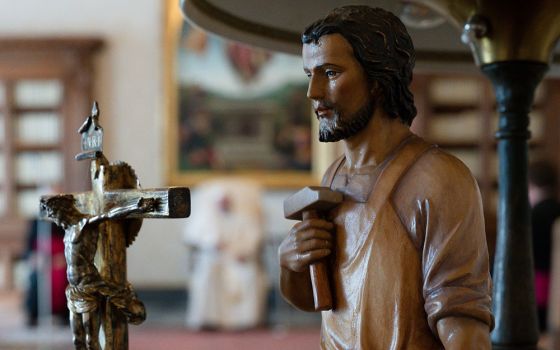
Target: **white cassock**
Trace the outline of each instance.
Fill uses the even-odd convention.
[[[222,329],[244,329],[257,326],[262,322],[266,305],[267,283],[261,260],[263,239],[264,237],[260,187],[253,182],[242,179],[221,179],[207,182],[198,187],[193,194],[193,210],[185,232],[185,242],[199,251],[190,278],[190,289],[186,323],[188,327],[197,329],[206,326]]]

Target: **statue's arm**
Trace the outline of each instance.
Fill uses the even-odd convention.
[[[94,216],[90,217],[87,222],[87,224],[98,224],[104,221],[108,220],[121,218],[132,213],[139,212],[137,204],[132,204],[126,206],[113,208],[107,212]]]
[[[317,262],[330,255],[333,248],[334,242],[333,236],[334,232],[334,225],[324,220],[313,219],[300,222],[295,225],[279,247],[280,273],[280,289],[283,296],[290,304],[299,309],[305,311],[315,311],[312,286],[311,282],[309,265],[314,262]],[[324,175],[321,184],[323,186],[329,186],[330,178],[334,173],[344,158],[345,157],[341,157],[332,164]]]
[[[305,311],[314,311],[314,304],[309,269],[303,272],[295,272],[281,266],[280,277],[280,289],[283,296],[290,304],[299,309]]]
[[[320,261],[330,255],[333,247],[333,237],[334,225],[327,221],[320,219],[308,219],[296,224],[280,245],[278,251],[281,269],[280,284],[281,293],[288,302],[297,308],[306,311],[315,311],[310,276],[309,266]]]
[[[107,220],[123,218],[131,214],[136,213],[140,213],[147,212],[155,210],[158,202],[158,198],[140,198],[137,203],[135,203],[120,207],[116,207],[112,209],[105,213],[95,216],[90,217],[88,220],[88,224],[96,224]]]
[[[451,346],[455,340],[460,343],[468,332],[473,332],[473,341],[480,342],[481,350],[489,341],[489,332],[493,325],[493,318],[491,312],[491,284],[482,203],[476,181],[465,166],[456,159],[436,149],[426,153],[407,173],[393,197],[395,205],[421,255],[423,283],[424,308],[431,331],[451,348],[462,348]]]
[[[443,187],[431,192],[430,199],[422,205],[425,218],[424,237],[422,259],[423,264],[425,308],[431,329],[440,339],[447,349],[490,349],[490,331],[493,325],[491,310],[491,284],[482,205],[479,191],[474,178],[461,167],[451,167],[449,171],[455,174],[449,178],[441,181]]]
[[[488,350],[492,349],[489,335],[490,330],[488,325],[476,319],[467,317],[446,317],[441,319],[437,323],[437,329],[439,337],[446,350]]]

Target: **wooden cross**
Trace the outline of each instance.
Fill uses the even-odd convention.
[[[41,197],[41,217],[55,222],[65,230],[65,253],[69,283],[66,293],[71,314],[71,323],[76,349],[87,349],[121,350],[128,349],[127,323],[140,324],[145,318],[145,310],[127,281],[126,270],[126,249],[134,240],[144,218],[182,218],[190,216],[190,193],[187,187],[177,187],[150,189],[141,189],[134,170],[124,162],[109,163],[102,153],[102,141],[103,131],[98,122],[99,110],[95,102],[91,114],[79,131],[82,136],[82,153],[76,156],[76,160],[91,159],[91,175],[92,191]]]

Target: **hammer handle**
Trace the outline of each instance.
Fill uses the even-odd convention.
[[[332,309],[332,297],[330,289],[326,263],[323,260],[310,265],[310,277],[312,286],[314,301],[314,306],[316,311],[328,310]],[[303,220],[311,219],[319,217],[316,211],[311,210],[302,213]]]

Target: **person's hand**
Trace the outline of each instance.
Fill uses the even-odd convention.
[[[157,207],[158,202],[159,202],[158,198],[140,198],[138,203],[138,207],[144,212],[148,212],[155,211]]]
[[[282,242],[279,247],[279,252],[280,265],[285,268],[295,272],[302,272],[306,270],[308,266],[331,254],[333,243],[334,224],[321,219],[310,219],[298,223],[294,225],[287,237]]]

